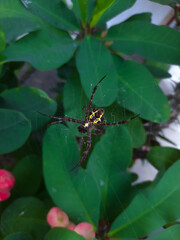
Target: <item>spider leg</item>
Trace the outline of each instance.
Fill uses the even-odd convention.
[[[106,76],[106,75],[101,78],[101,79],[94,88],[93,90],[89,104],[88,111],[91,107],[94,95],[98,86],[101,82]]]
[[[105,133],[105,130],[102,128],[92,128],[97,132],[92,132],[93,135],[101,135]],[[99,125],[99,127],[100,127],[100,126]]]
[[[102,126],[115,125],[119,125],[124,124],[134,119],[139,116],[141,115],[139,114],[136,115],[126,120],[120,121],[121,122],[109,123],[104,123],[98,125]]]
[[[87,143],[86,148],[81,159],[78,163],[78,164],[73,167],[70,171],[73,171],[74,170],[82,164],[85,160],[88,154],[89,150],[91,146],[91,128],[88,128],[87,131]]]
[[[37,112],[40,114],[47,117],[54,119],[58,119],[60,121],[54,122],[53,123],[54,124],[58,123],[67,122],[73,122],[81,124],[84,124],[85,122],[86,121],[71,118],[64,118],[56,117],[48,115],[47,115],[43,113]],[[51,124],[49,124],[49,125],[53,124],[51,122]]]

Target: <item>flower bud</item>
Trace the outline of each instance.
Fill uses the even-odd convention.
[[[9,190],[6,190],[0,189],[0,201],[4,201],[10,197],[10,193]]]
[[[8,190],[12,189],[15,183],[15,179],[13,175],[8,171],[3,169],[0,169],[0,189],[4,190]]]
[[[74,231],[82,236],[87,240],[93,240],[91,239],[95,237],[95,233],[92,225],[86,222],[83,222],[77,225],[76,226],[74,229]]]
[[[71,230],[75,230],[73,229],[77,226],[72,222],[69,222],[69,224],[67,228],[67,229]]]
[[[58,207],[54,207],[52,208],[51,208],[47,215],[47,220],[48,224],[52,227],[50,228],[57,227],[67,227],[69,224],[69,219],[65,212],[64,212],[60,209]]]

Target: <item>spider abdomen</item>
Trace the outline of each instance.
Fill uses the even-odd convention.
[[[89,122],[96,124],[102,122],[100,123],[104,122],[104,110],[102,109],[92,109],[94,110],[90,111],[89,116]]]

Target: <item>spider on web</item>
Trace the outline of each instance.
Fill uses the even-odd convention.
[[[126,120],[120,121],[121,122],[109,123],[105,123],[104,114],[104,110],[101,108],[91,108],[92,103],[94,95],[98,86],[106,76],[105,76],[101,78],[101,79],[94,88],[90,99],[89,106],[83,106],[82,110],[83,109],[85,109],[85,120],[80,120],[68,117],[66,118],[57,117],[44,114],[45,113],[37,112],[40,114],[53,119],[57,119],[58,121],[51,122],[49,125],[60,124],[58,123],[67,122],[72,122],[76,123],[81,124],[78,128],[79,132],[82,133],[87,133],[87,142],[85,150],[80,160],[71,170],[71,171],[75,169],[81,165],[85,160],[87,156],[91,146],[91,134],[98,135],[100,135],[104,133],[104,131],[103,126],[118,125],[120,125],[126,123],[139,116],[140,114],[134,116]],[[95,132],[90,131],[93,129]]]

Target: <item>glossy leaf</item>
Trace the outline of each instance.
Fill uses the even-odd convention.
[[[91,22],[91,26],[93,26],[97,24],[99,25],[106,22],[107,21],[124,11],[132,6],[135,2],[135,0],[123,1],[125,0],[115,0],[105,1],[98,0],[96,4],[96,8],[94,10],[93,17]]]
[[[19,161],[18,162],[12,172],[16,180],[16,183],[13,189],[12,190],[12,196],[18,197],[23,196],[30,196],[35,195],[40,186],[42,179],[41,165],[41,161],[39,157],[35,155],[30,155],[25,157]]]
[[[180,33],[172,28],[165,26],[158,26],[151,24],[146,21],[134,21],[130,22],[126,22],[116,25],[109,29],[107,39],[109,41],[114,41],[111,47],[115,50],[129,55],[134,54],[139,54],[146,58],[166,63],[175,64],[180,64],[180,51],[179,47],[180,37]]]
[[[53,115],[56,111],[57,106],[56,102],[47,95],[43,90],[36,88],[24,86],[8,90],[3,92],[1,95],[4,101],[2,105],[2,107],[6,108],[13,109],[20,111],[31,121],[32,126],[32,130],[35,130],[41,127],[49,121],[49,118],[43,116],[38,113],[37,111],[50,115]]]
[[[44,174],[45,178],[46,186],[55,204],[68,214],[69,218],[76,223],[85,221],[90,223],[96,226],[99,218],[99,210],[100,198],[99,193],[97,189],[96,183],[89,173],[80,167],[73,171],[69,171],[80,161],[79,151],[75,139],[68,128],[61,124],[57,124],[49,127],[45,135],[43,143],[43,158]]]
[[[145,64],[145,66],[151,73],[155,78],[163,79],[166,78],[170,78],[171,76],[171,74],[170,74],[166,71],[161,68],[159,68],[159,67],[147,64]]]
[[[155,234],[155,235],[149,238],[149,240],[171,240],[169,239],[175,240],[179,240],[180,232],[180,226],[178,225],[174,226],[168,228],[164,230],[159,233]]]
[[[0,3],[0,24],[5,34],[6,38],[6,42],[9,43],[16,39],[18,37],[38,29],[41,25],[41,21],[37,17],[26,11],[20,1],[14,0],[1,0]]]
[[[81,20],[84,26],[86,23],[87,21],[88,23],[91,18],[93,11],[96,1],[94,0],[89,1],[87,0],[72,0],[73,6],[73,10],[75,13],[77,17],[77,18]]]
[[[76,60],[78,71],[80,75],[81,82],[84,90],[89,99],[95,86],[100,80],[104,76],[106,75],[106,78],[101,83],[98,87],[93,100],[94,104],[100,107],[109,105],[115,100],[117,92],[117,81],[116,70],[111,56],[108,50],[104,47],[100,41],[90,36],[84,38],[80,45],[76,55]]]
[[[179,218],[180,210],[180,204],[179,206],[180,196],[179,192],[180,184],[180,176],[179,172],[180,164],[180,159],[168,169],[162,178],[156,186],[145,194],[139,193],[131,203],[127,209],[115,220],[111,227],[110,231],[109,236],[124,237],[140,237],[145,236],[153,232],[161,227],[166,224],[174,221]]]
[[[2,30],[0,28],[0,51],[2,51],[5,47],[5,36]]]
[[[132,155],[131,139],[126,128],[118,126],[110,126],[106,128],[106,133],[102,136],[100,141],[96,145],[92,153],[88,162],[88,170],[92,175],[98,185],[97,185],[101,194],[101,219],[108,219],[109,221],[119,214],[128,203],[129,198],[131,194],[131,179],[130,175],[125,172],[130,163]]]
[[[41,18],[46,22],[57,28],[59,28],[65,30],[75,30],[79,29],[78,23],[72,11],[68,9],[66,5],[61,1],[38,0],[33,0],[29,1],[25,0],[21,0],[22,3],[27,10]]]
[[[45,237],[44,240],[65,240],[69,239],[74,240],[85,240],[85,238],[78,234],[73,231],[69,230],[65,228],[54,228],[50,230]]]
[[[31,197],[27,197],[29,198],[21,198],[16,200],[9,205],[3,212],[1,216],[1,230],[4,235],[10,234],[16,232],[25,232],[31,235],[32,234],[35,240],[43,239],[43,237],[49,228],[46,222],[46,211],[45,211],[43,203],[39,200],[35,198]]]
[[[147,157],[148,161],[159,170],[161,170],[163,168],[167,169],[169,167],[176,161],[179,159],[180,159],[180,150],[174,148],[168,147],[154,146],[156,147],[151,147],[150,151],[148,152]]]
[[[29,235],[26,233],[16,232],[18,233],[13,233],[5,237],[3,240],[33,240],[33,238]]]
[[[0,109],[0,154],[3,154],[11,152],[22,146],[25,142],[29,136],[31,131],[31,125],[28,119],[21,113],[17,111],[5,109]]]
[[[140,115],[141,117],[151,121],[158,122],[164,122],[168,120],[170,113],[170,107],[167,99],[159,87],[155,82],[154,79],[148,70],[143,66],[133,61],[127,61],[120,67],[118,66],[118,62],[115,62],[117,68],[119,81],[118,82],[119,91],[118,92],[118,103],[123,107]]]
[[[77,46],[77,42],[71,39],[68,34],[59,30],[45,28],[47,29],[34,32],[26,36],[14,43],[13,43],[2,52],[5,58],[1,58],[1,62],[18,61],[25,61],[29,62],[36,68],[40,70],[48,70],[59,67],[68,61],[72,56]]]

